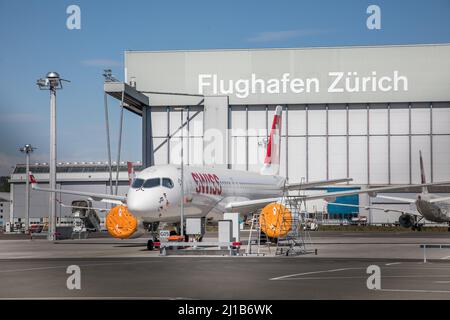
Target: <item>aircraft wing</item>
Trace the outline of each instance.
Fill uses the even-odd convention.
[[[86,210],[87,209],[91,209],[96,210],[100,212],[104,212],[108,211],[108,209],[102,208],[91,207],[75,206],[70,205],[62,203],[61,201],[56,200],[62,207],[78,209],[82,209]]]
[[[315,187],[322,186],[331,185],[344,182],[350,182],[354,179],[348,178],[344,178],[340,179],[324,180],[319,181],[315,181],[303,183],[286,184],[286,188],[289,190],[303,190]]]
[[[239,212],[239,211],[243,210],[251,212],[251,211],[255,211],[262,208],[271,203],[281,201],[282,198],[267,198],[263,199],[251,200],[235,202],[231,202],[226,205],[226,209],[231,211],[235,210]]]
[[[65,194],[69,194],[83,196],[87,197],[90,200],[94,201],[98,201],[108,203],[121,204],[125,204],[126,202],[126,197],[124,196],[120,196],[104,194],[100,194],[88,192],[76,191],[72,190],[56,189],[49,189],[45,188],[35,187],[31,186],[33,190],[48,192],[52,192]]]
[[[435,198],[430,200],[431,203],[441,202],[445,202],[450,200],[450,197],[442,197],[438,198]]]
[[[376,197],[378,193],[383,193],[387,191],[412,188],[413,187],[423,187],[435,185],[450,185],[450,181],[442,181],[444,182],[427,183],[412,185],[403,185],[384,187],[366,189],[356,190],[343,191],[333,192],[315,195],[310,195],[303,197],[306,201],[308,200],[323,199],[329,202],[337,197],[354,195],[359,194],[368,194],[372,197]],[[407,198],[402,199],[404,200],[399,200],[407,202]],[[415,200],[412,201],[415,202]]]
[[[126,204],[126,197],[124,196],[114,195],[102,194],[87,192],[72,190],[56,189],[42,188],[37,186],[37,182],[33,175],[32,175],[30,171],[29,176],[30,183],[33,190],[48,192],[77,195],[84,196],[93,201],[97,201],[109,203],[120,204]]]
[[[394,212],[403,214],[407,214],[411,215],[420,216],[420,214],[415,212],[404,210],[393,209],[380,207],[372,206],[362,206],[349,204],[335,203],[329,203],[330,205],[334,205],[348,207],[352,207],[361,208],[367,210],[371,209],[374,210],[381,210],[387,213],[388,212]]]
[[[387,196],[376,196],[379,198],[385,199],[398,201],[410,203],[415,203],[416,200],[415,199],[399,197]]]
[[[318,194],[312,195],[296,196],[292,196],[284,197],[285,199],[306,201],[322,199],[328,202],[333,202],[338,197],[355,195],[360,194],[368,194],[374,198],[378,193],[394,190],[411,188],[412,187],[422,187],[434,185],[445,185],[450,184],[450,181],[446,181],[444,182],[428,183],[413,185],[404,185],[385,187],[357,190],[342,191]],[[281,201],[284,198],[280,197],[275,198],[267,198],[254,200],[250,200],[235,202],[231,202],[227,204],[226,209],[239,211],[240,210],[255,210],[260,209],[264,207],[269,203]]]

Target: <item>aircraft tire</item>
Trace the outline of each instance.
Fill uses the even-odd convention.
[[[154,244],[153,240],[148,240],[147,244],[147,248],[149,251],[153,251],[154,249]]]

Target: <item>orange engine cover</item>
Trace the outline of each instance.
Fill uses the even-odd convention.
[[[112,208],[109,212],[106,217],[106,227],[108,231],[113,237],[122,239],[130,237],[134,233],[136,232],[138,226],[138,222],[136,218],[129,212],[127,206],[120,205]]]
[[[268,237],[275,238],[282,237],[288,234],[292,227],[292,215],[289,209],[283,205],[279,203],[271,203],[262,209],[259,220],[260,225],[262,230]]]

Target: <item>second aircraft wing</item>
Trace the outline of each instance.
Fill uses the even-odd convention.
[[[443,182],[428,183],[413,185],[405,185],[385,187],[357,190],[342,191],[325,193],[312,195],[296,196],[291,196],[285,197],[291,200],[300,200],[305,201],[322,199],[328,202],[334,202],[337,197],[348,196],[360,194],[368,194],[374,197],[379,193],[394,190],[405,189],[415,187],[423,187],[435,185],[449,185],[450,181],[445,181]],[[282,200],[282,197],[275,197],[271,198],[266,198],[262,199],[252,200],[233,202],[228,203],[226,207],[227,210],[256,210],[260,209],[273,202],[277,202]]]

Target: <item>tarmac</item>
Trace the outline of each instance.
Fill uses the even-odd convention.
[[[234,256],[230,257],[208,255],[160,256],[159,251],[147,251],[145,239],[119,240],[104,237],[81,240],[67,240],[51,242],[42,239],[36,240],[19,239],[9,240],[7,235],[0,236],[0,299],[7,299],[281,299],[450,299],[450,249],[427,249],[425,264],[423,244],[450,244],[450,234],[433,232],[312,232],[308,249],[317,249],[317,256],[313,253],[296,256],[274,256],[275,247],[262,246],[259,251],[265,255]],[[71,274],[66,269],[73,264],[81,269],[80,280],[81,289],[70,290],[66,285]],[[380,282],[374,282],[372,272],[379,270]],[[247,233],[242,231],[240,239],[246,239]],[[243,245],[241,253],[246,251]],[[207,237],[216,236],[208,233]]]

